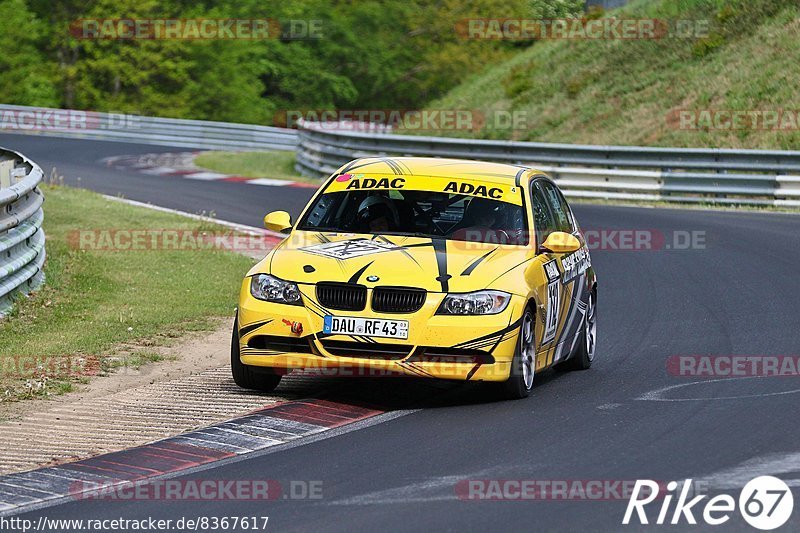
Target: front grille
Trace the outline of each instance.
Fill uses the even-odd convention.
[[[283,353],[312,353],[311,347],[308,340],[303,338],[274,336],[270,335],[258,335],[251,337],[248,341],[248,348],[271,351]]]
[[[421,289],[398,287],[378,287],[373,290],[372,309],[378,312],[401,313],[412,313],[418,311],[424,304],[426,297],[426,291]]]
[[[370,344],[346,341],[321,340],[320,343],[323,347],[327,351],[333,355],[341,357],[348,357],[369,359],[398,360],[405,358],[411,350],[411,346],[405,345],[374,343],[376,344]]]
[[[322,306],[333,309],[351,311],[359,311],[364,309],[366,305],[367,295],[367,290],[365,286],[352,284],[328,283],[318,283],[316,289],[317,299]]]

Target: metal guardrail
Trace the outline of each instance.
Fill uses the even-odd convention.
[[[35,289],[44,281],[43,265],[45,258],[45,237],[41,226],[44,218],[42,207],[44,197],[38,187],[43,178],[43,173],[40,167],[19,153],[0,148],[0,318],[10,310],[14,299],[21,294],[26,294]]]
[[[300,131],[296,169],[306,176],[325,177],[352,159],[373,156],[425,156],[473,159],[526,165],[548,172],[568,196],[584,198],[635,200],[800,207],[800,151],[788,151],[712,149],[693,149],[578,145],[465,139],[386,134],[378,135],[340,129],[330,124],[302,123]]]
[[[57,137],[126,142],[203,149],[236,150],[295,150],[297,142],[297,130],[257,125],[153,117],[134,115],[32,107],[0,104],[0,132],[48,135]]]
[[[587,198],[730,204],[770,205],[800,208],[800,152],[796,151],[667,148],[577,145],[396,135],[380,131],[362,131],[349,125],[335,126],[301,122],[300,130],[253,125],[88,112],[0,104],[0,132],[35,133],[65,137],[119,141],[203,149],[242,150],[296,150],[298,171],[313,178],[327,176],[345,163],[358,157],[403,155],[464,158],[520,164],[535,167],[549,173],[569,196]]]

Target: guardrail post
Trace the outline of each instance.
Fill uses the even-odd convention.
[[[11,172],[14,166],[13,161],[2,161],[0,164],[0,189],[9,188],[11,187]]]

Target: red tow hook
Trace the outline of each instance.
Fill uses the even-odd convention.
[[[303,332],[303,326],[301,322],[297,321],[293,322],[286,319],[282,319],[282,321],[285,325],[289,326],[293,334],[301,335]]]

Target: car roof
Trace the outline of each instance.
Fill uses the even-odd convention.
[[[374,174],[388,174],[430,176],[441,177],[457,177],[463,179],[474,179],[480,181],[514,181],[521,171],[528,171],[539,172],[527,166],[470,160],[426,157],[370,157],[355,160],[341,167],[335,174],[353,173]]]

